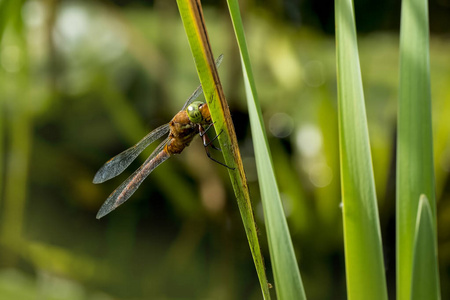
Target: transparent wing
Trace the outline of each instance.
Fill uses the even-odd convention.
[[[201,85],[200,84],[197,88],[189,98],[188,98],[183,107],[182,110],[183,111],[196,99],[202,94],[203,90]],[[222,54],[217,58],[215,63],[217,68],[219,67],[223,59],[223,54]]]
[[[170,154],[165,151],[164,147],[170,138],[166,138],[153,152],[141,166],[131,175],[113,192],[111,194],[104,203],[98,212],[96,218],[99,219],[112,211],[131,197],[132,194],[137,190],[140,185],[144,180],[153,170],[170,157]]]
[[[126,150],[115,156],[105,163],[98,171],[93,179],[93,183],[101,183],[110,179],[118,175],[124,171],[136,158],[139,154],[153,142],[169,132],[169,124],[166,124],[159,127],[152,131],[148,134],[136,144],[130,148]]]

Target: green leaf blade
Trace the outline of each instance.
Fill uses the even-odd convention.
[[[396,197],[397,265],[397,300],[410,299],[415,229],[415,224],[418,211],[420,194],[425,194],[430,202],[430,207],[434,220],[436,214],[432,131],[431,114],[431,100],[428,23],[428,4],[426,0],[403,0],[402,5],[400,42],[400,69],[397,148],[397,172],[396,177],[397,193]]]
[[[229,0],[228,5],[240,51],[246,95],[248,106],[258,176],[262,199],[272,265],[274,273],[275,287],[278,299],[306,299],[306,297],[296,259],[292,242],[283,209],[273,168],[271,155],[268,145],[261,111],[257,95],[243,28],[238,4],[236,0]]]
[[[180,13],[196,65],[198,73],[213,122],[217,132],[222,132],[218,136],[218,140],[224,156],[225,163],[234,168],[228,170],[232,184],[237,200],[244,227],[256,268],[264,299],[270,299],[269,286],[266,275],[255,222],[246,179],[238,146],[235,132],[228,107],[222,89],[213,58],[209,40],[203,18],[200,1],[196,0],[177,0]]]
[[[335,2],[336,24],[337,61],[338,89],[339,131],[343,207],[344,237],[348,299],[387,299],[387,291],[384,273],[384,264],[382,252],[381,238],[375,189],[364,100],[356,36],[356,32],[352,0],[338,0]]]
[[[434,227],[434,220],[429,202],[425,195],[421,195],[419,202],[415,232],[413,256],[412,281],[411,288],[411,300],[432,299],[441,299],[440,290],[437,254],[436,239]]]

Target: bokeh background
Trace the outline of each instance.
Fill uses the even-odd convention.
[[[120,176],[100,185],[91,184],[94,174],[105,161],[134,144],[154,128],[169,121],[199,83],[175,1],[130,1],[2,0],[0,7],[0,299],[262,299],[260,288],[236,203],[226,169],[208,159],[198,138],[180,155],[172,158],[153,172],[129,201],[101,220],[95,220],[96,212],[108,195],[141,164],[151,150],[147,151]],[[346,299],[339,175],[333,1],[292,0],[240,1],[249,49],[278,181],[305,289],[309,299]],[[398,57],[400,1],[355,1],[362,76],[364,85],[389,291],[391,298],[395,297],[395,141],[398,83]],[[431,0],[430,5],[430,40],[435,163],[438,207],[439,258],[443,299],[450,299],[450,21],[450,0]],[[204,12],[214,53],[226,55],[219,72],[235,125],[247,175],[269,279],[273,281],[252,147],[238,53],[225,1],[204,1]]]

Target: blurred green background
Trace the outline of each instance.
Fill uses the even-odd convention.
[[[147,151],[120,176],[100,185],[92,184],[93,176],[106,160],[131,146],[153,129],[167,122],[175,115],[199,83],[175,1],[117,1],[2,0],[0,7],[0,299],[262,299],[261,291],[226,168],[207,159],[199,138],[180,155],[172,158],[151,174],[129,201],[101,220],[95,220],[96,212],[108,195],[141,164],[151,150]],[[340,197],[333,1],[242,1],[241,5],[251,58],[280,189],[308,299],[346,299]],[[357,26],[360,30],[359,46],[382,231],[389,294],[395,298],[395,138],[398,83],[398,56],[400,3],[396,1],[356,1]],[[435,162],[438,208],[439,258],[443,299],[450,299],[450,76],[449,0],[430,2],[431,62]],[[241,74],[240,61],[225,1],[205,1],[204,12],[214,53],[226,55],[219,71],[235,125],[249,183],[269,279],[273,283]]]

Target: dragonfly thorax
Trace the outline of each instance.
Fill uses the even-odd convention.
[[[203,119],[203,118],[202,114],[200,110],[200,106],[204,104],[203,102],[199,101],[195,101],[189,105],[186,110],[187,113],[189,118],[192,123],[201,123]]]

